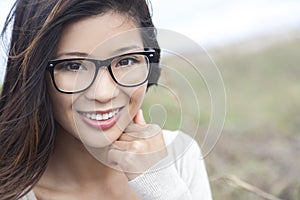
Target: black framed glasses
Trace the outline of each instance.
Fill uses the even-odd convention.
[[[103,60],[99,60],[90,58],[74,58],[51,60],[48,65],[47,69],[50,73],[53,83],[56,89],[61,92],[69,94],[81,92],[89,88],[94,82],[97,76],[99,69],[103,67],[107,68],[113,80],[119,85],[125,87],[135,87],[145,83],[148,79],[151,69],[150,63],[152,63],[155,56],[156,50],[150,50],[146,51],[127,53]]]

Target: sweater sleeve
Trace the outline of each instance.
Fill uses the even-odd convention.
[[[180,132],[176,132],[164,131],[164,136],[167,146],[168,152],[168,156],[158,164],[133,180],[129,182],[129,184],[135,193],[139,195],[144,200],[200,200],[212,200],[211,193],[204,162],[201,155],[200,149],[195,141],[190,137]]]

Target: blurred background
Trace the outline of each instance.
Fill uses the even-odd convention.
[[[214,199],[300,199],[300,188],[299,175],[300,163],[299,159],[300,153],[300,107],[299,103],[300,95],[300,0],[294,0],[205,0],[168,1],[152,0],[155,21],[158,27],[170,29],[189,37],[204,48],[215,63],[220,71],[224,84],[227,98],[225,123],[221,135],[213,149],[205,158],[210,179]],[[202,104],[198,134],[196,138],[201,146],[203,142],[202,131],[205,132],[211,116],[209,97],[201,92],[205,87],[198,83],[199,103]],[[204,60],[197,63],[199,66],[212,64]],[[189,54],[196,57],[202,54],[191,50]],[[186,108],[190,106],[188,101],[183,101],[186,105],[181,107]],[[178,126],[171,122],[165,126]],[[177,61],[172,66],[176,66]]]
[[[172,47],[173,53],[164,50],[162,78],[160,86],[149,89],[143,108],[148,113],[147,120],[158,123],[164,128],[173,129],[179,128],[191,134],[205,151],[205,159],[210,180],[214,199],[296,199],[300,199],[300,185],[299,178],[300,160],[300,107],[299,103],[300,93],[300,56],[300,0],[188,0],[182,1],[162,0],[151,0],[152,5],[154,22],[158,29],[171,31],[186,38],[187,46],[169,38],[169,42],[175,44]],[[215,142],[207,150],[204,144],[213,114],[213,108],[223,110],[224,104],[226,111],[225,121],[219,120],[222,131],[214,134]],[[214,80],[219,83],[221,79],[225,90],[219,93],[226,93],[226,99],[220,98],[220,101],[211,102],[215,90],[209,90]],[[0,27],[2,27],[12,1],[8,0],[1,0]],[[205,77],[201,76],[201,70],[210,68],[217,68],[219,73],[216,77],[205,72]],[[0,65],[0,82],[4,75],[4,64]],[[1,63],[5,61],[5,49],[1,48]],[[205,69],[201,67],[195,69],[194,65],[207,67]],[[176,73],[172,74],[170,69],[176,69]],[[157,118],[151,117],[152,113],[156,113]],[[186,88],[191,88],[190,94]],[[218,107],[219,103],[223,106]]]

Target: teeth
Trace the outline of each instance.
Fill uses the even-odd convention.
[[[104,118],[100,115],[97,115],[96,118],[96,120],[102,120]]]
[[[108,118],[108,114],[104,114],[103,117],[104,120],[107,120]]]
[[[119,111],[119,109],[112,111],[108,113],[103,114],[89,113],[84,113],[85,116],[90,119],[99,121],[104,120],[110,119],[111,118],[116,115]]]

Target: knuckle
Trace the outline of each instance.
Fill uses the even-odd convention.
[[[131,152],[135,152],[138,153],[140,151],[141,147],[140,142],[138,141],[133,141],[130,148]]]
[[[128,167],[132,164],[133,160],[133,158],[131,154],[127,154],[124,158],[123,160],[126,167],[127,165]]]
[[[123,169],[127,171],[133,168],[134,167],[134,163],[136,163],[133,155],[132,154],[128,154],[124,157],[123,157],[122,161],[122,165],[121,163]]]
[[[159,125],[155,124],[151,124],[150,126],[149,124],[148,130],[145,132],[148,132],[148,136],[152,137],[157,135],[161,133],[161,129]]]
[[[137,129],[137,125],[135,124],[130,124],[126,127],[126,131],[130,131],[129,132],[133,131]]]
[[[156,124],[152,124],[154,125],[152,127],[154,131],[160,132],[162,130],[160,126]]]

